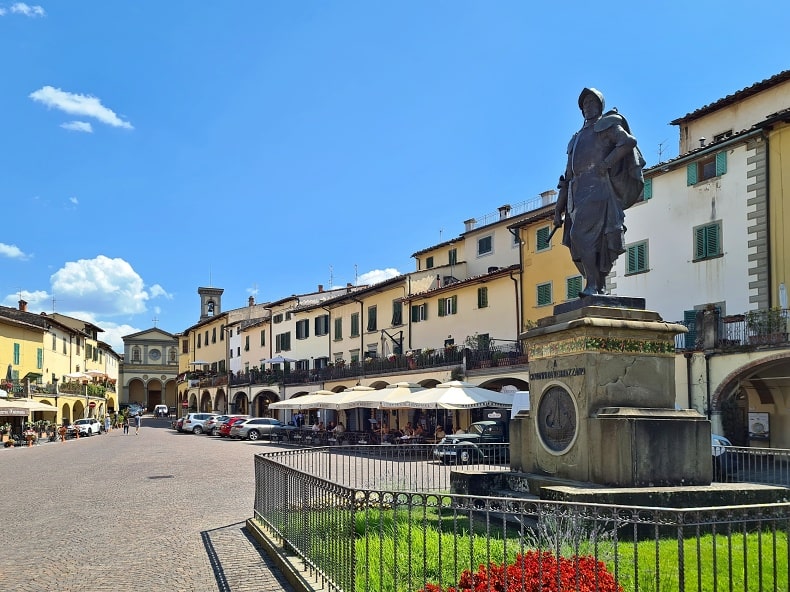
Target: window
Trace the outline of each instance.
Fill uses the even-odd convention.
[[[721,222],[716,222],[694,228],[694,260],[702,260],[715,257],[722,255],[721,242]]]
[[[205,330],[205,345],[208,346],[209,344],[209,334],[208,330]]]
[[[566,279],[566,299],[569,300],[574,299],[579,297],[579,294],[582,290],[582,275],[578,275]]]
[[[57,336],[54,334],[52,334],[52,351],[56,351],[57,345]]]
[[[212,336],[211,343],[216,343],[216,327],[212,328]]]
[[[287,311],[285,314],[285,320],[290,320],[292,317],[294,313],[291,311]]]
[[[539,252],[547,250],[550,248],[549,236],[551,231],[548,225],[537,230],[536,235],[536,252]]]
[[[287,351],[291,349],[290,338],[290,332],[285,332],[275,336],[275,351],[279,352],[282,351]]]
[[[182,347],[181,350],[183,354],[187,354],[189,351],[189,343],[187,339],[183,339],[181,343]]]
[[[64,335],[63,342],[63,354],[67,354],[68,352],[68,343],[66,338]]]
[[[231,360],[234,356],[232,348],[231,348],[229,352],[229,358],[231,358]]]
[[[377,330],[377,308],[376,305],[368,307],[367,324],[367,331],[372,332]]]
[[[643,273],[648,271],[648,241],[642,241],[627,247],[626,270],[626,275],[631,274]]]
[[[551,304],[553,302],[552,291],[552,287],[551,282],[547,282],[549,283],[539,284],[536,288],[537,306],[543,306]]]
[[[37,348],[37,369],[42,369],[43,367],[43,349],[41,348]]]
[[[488,308],[488,287],[479,287],[477,290],[477,308]]]
[[[341,340],[343,336],[342,333],[342,318],[335,318],[334,321],[334,340]]]
[[[237,357],[240,357],[241,355],[241,349],[238,345],[237,347]]]
[[[477,250],[477,255],[480,256],[491,254],[493,251],[493,239],[492,235],[488,235],[488,236],[478,239]]]
[[[171,363],[176,361],[176,348],[172,346],[169,350],[169,358],[168,358]]]
[[[643,196],[644,202],[652,198],[652,184],[653,178],[647,178],[644,181]]]
[[[304,319],[296,322],[296,339],[301,340],[305,339],[309,337],[309,319]]]
[[[430,269],[434,267],[434,257],[432,256],[426,258],[426,269]]]
[[[245,339],[244,351],[249,351],[250,349],[250,338],[248,334],[247,336],[246,334]]]
[[[449,265],[457,265],[457,249],[454,248],[449,250],[448,255],[448,261]]]
[[[702,181],[727,173],[727,153],[724,151],[709,156],[705,157],[700,160],[687,165],[687,185],[690,186]]]
[[[132,349],[132,362],[135,362],[139,363],[142,361],[141,352],[141,348],[135,345]]]
[[[403,305],[402,301],[394,300],[392,304],[392,317],[391,326],[397,326],[403,324]]]
[[[260,333],[260,346],[264,346],[266,345],[266,341],[265,337],[266,335],[265,330],[261,330]]]
[[[201,334],[198,333],[197,336],[197,348],[201,348]]]
[[[360,334],[360,324],[359,313],[351,313],[351,320],[350,337],[358,337]]]
[[[411,321],[416,323],[427,320],[427,304],[424,303],[419,305],[412,305],[411,310]]]
[[[315,328],[314,334],[317,336],[327,335],[329,331],[329,316],[330,315],[327,314],[316,317],[314,322]]]
[[[283,315],[281,314],[275,314],[273,318],[273,322],[277,324],[277,323],[281,323],[283,320]]]
[[[220,328],[220,341],[223,341],[224,339],[225,329],[225,325],[221,325]]]
[[[446,316],[453,315],[457,314],[457,296],[452,296],[447,298],[440,298],[439,301],[438,315],[441,317]]]
[[[92,344],[86,344],[85,348],[86,358],[90,360],[93,356]]]

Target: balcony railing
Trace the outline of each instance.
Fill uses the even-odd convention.
[[[766,347],[789,346],[790,342],[788,331],[788,320],[790,316],[790,310],[777,308],[754,310],[743,314],[723,316],[717,308],[698,312],[697,317],[677,322],[688,328],[688,333],[676,336],[676,350],[699,351],[710,349],[725,350],[745,350]]]

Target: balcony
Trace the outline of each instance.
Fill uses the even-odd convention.
[[[788,332],[788,317],[790,317],[790,310],[778,308],[762,309],[741,314],[725,316],[721,315],[718,309],[713,308],[697,312],[696,318],[677,323],[688,327],[689,333],[676,336],[675,343],[677,350],[690,351],[718,350],[731,352],[780,347],[787,347],[790,343]]]

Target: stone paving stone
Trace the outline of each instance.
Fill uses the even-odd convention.
[[[253,515],[254,453],[271,449],[271,444],[233,441],[203,435],[179,434],[169,428],[169,421],[145,417],[138,437],[115,429],[104,435],[20,448],[0,448],[0,522],[0,589],[19,592],[48,590],[90,592],[129,590],[201,592],[294,591],[288,581],[243,528],[245,520]]]

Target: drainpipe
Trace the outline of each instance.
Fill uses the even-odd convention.
[[[514,284],[515,297],[516,307],[516,331],[515,335],[517,340],[521,332],[521,326],[520,322],[521,316],[520,311],[519,284],[518,279],[513,276],[513,270],[510,273],[510,278]]]
[[[710,421],[712,416],[711,405],[711,397],[710,374],[710,359],[714,354],[711,352],[706,352],[705,355],[706,386],[706,388],[707,419]]]
[[[691,365],[692,353],[686,352],[683,354],[686,360],[687,382],[687,404],[691,407],[692,397],[692,386],[691,369]]]

